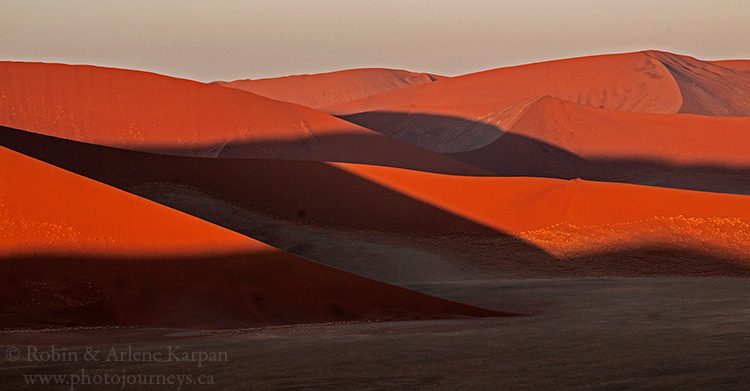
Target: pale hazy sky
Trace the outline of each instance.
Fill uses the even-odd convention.
[[[750,0],[576,0],[479,0],[475,1],[423,0],[205,0],[4,0],[0,17],[0,59],[90,64],[144,70],[203,81],[267,77],[362,67],[387,67],[452,75],[536,61],[594,54],[660,49],[705,59],[750,58]]]

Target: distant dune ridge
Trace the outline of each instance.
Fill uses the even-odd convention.
[[[249,79],[228,82],[218,81],[211,83],[218,85],[244,90],[274,99],[303,105],[317,109],[371,96],[376,94],[409,86],[422,84],[445,78],[444,76],[398,70],[377,68],[347,70],[309,75],[296,75],[283,77],[253,80]]]
[[[105,68],[56,64],[0,62],[0,124],[21,129],[73,140],[128,149],[189,156],[267,158],[335,161],[390,165],[452,173],[481,175],[482,171],[446,157],[431,153],[351,123],[303,106],[272,100],[252,93],[144,72]]]
[[[681,103],[678,87],[668,70],[662,63],[642,53],[597,56],[547,62],[490,70],[451,78],[436,82],[392,91],[322,109],[337,115],[343,115],[410,105],[421,106],[443,106],[495,104],[498,108],[545,95],[549,95],[579,103],[613,109],[628,111],[673,113],[678,111]]]
[[[280,227],[303,227],[319,237],[335,235],[338,247],[350,237],[361,238],[347,250],[365,257],[375,248],[363,246],[361,237],[413,239],[405,251],[429,245],[437,257],[470,264],[478,253],[499,273],[537,275],[540,270],[596,275],[750,275],[750,60],[705,61],[665,52],[649,51],[569,59],[498,69],[449,78],[398,70],[366,69],[268,79],[209,84],[120,69],[55,64],[0,62],[0,303],[0,327],[125,326],[221,328],[320,322],[420,319],[514,315],[499,308],[481,308],[434,297],[322,265],[331,254],[322,247],[308,260],[263,243],[228,222],[251,215],[275,220]],[[193,197],[171,205],[170,197]],[[379,246],[402,246],[394,239]]]
[[[363,126],[438,152],[463,152],[486,145],[471,143],[476,139],[476,132],[491,138],[493,133],[487,130],[489,125],[500,131],[509,129],[530,103],[544,96],[549,96],[588,106],[623,111],[672,114],[677,112],[713,116],[750,116],[750,100],[747,95],[750,88],[750,76],[744,61],[709,62],[658,51],[578,58],[497,69],[456,77],[428,84],[396,90],[322,109]],[[440,134],[438,140],[459,137],[455,131],[458,126],[467,137],[466,141],[436,144],[433,135]]]
[[[529,104],[544,96],[550,96],[586,105],[624,111],[663,113],[677,113],[683,101],[678,86],[666,67],[657,60],[642,53],[625,54],[589,57],[547,62],[485,71],[456,77],[427,84],[400,89],[322,109],[358,124],[439,152],[460,152],[481,147],[468,141],[463,143],[466,147],[462,149],[454,145],[434,145],[429,134],[420,131],[427,126],[434,132],[453,134],[456,120],[464,121],[462,127],[469,140],[473,139],[473,132],[466,129],[493,126],[501,131],[511,126]],[[388,120],[395,114],[403,114],[400,125]],[[425,139],[407,134],[410,127],[415,134],[425,134]],[[393,132],[394,126],[401,128],[399,132]]]

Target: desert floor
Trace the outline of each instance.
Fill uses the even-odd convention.
[[[750,337],[746,327],[750,322],[750,312],[745,305],[750,297],[750,280],[726,278],[597,278],[543,279],[516,278],[505,279],[413,284],[410,288],[491,308],[534,312],[525,317],[395,322],[305,325],[223,331],[190,331],[170,329],[89,329],[46,331],[7,331],[0,334],[4,343],[20,348],[23,357],[12,363],[3,353],[0,368],[4,385],[10,389],[40,389],[25,383],[23,375],[79,373],[83,367],[90,374],[173,374],[212,375],[215,385],[183,385],[181,389],[265,390],[380,389],[561,389],[594,390],[633,389],[745,389],[750,379]],[[226,352],[227,361],[198,363],[192,362],[94,362],[75,361],[27,362],[27,344],[47,351],[51,345],[80,353],[81,359],[87,347],[105,351],[166,352],[170,345],[186,352]],[[145,389],[178,389],[178,385],[152,385]],[[104,389],[91,385],[78,385],[74,389]],[[44,389],[71,389],[67,386],[48,386]]]

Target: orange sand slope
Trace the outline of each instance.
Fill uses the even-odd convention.
[[[469,178],[421,173],[407,170],[348,164],[335,164],[335,166],[398,192],[466,219],[524,239],[559,257],[578,256],[584,254],[608,252],[657,245],[710,253],[750,262],[750,197],[745,196],[699,192],[622,184],[593,182],[577,180],[569,181],[539,178]]]
[[[0,62],[0,124],[68,139],[129,149],[180,155],[222,157],[245,157],[334,161],[368,163],[463,174],[482,174],[479,170],[445,157],[439,156],[306,107],[273,100],[243,91],[142,72],[86,66],[73,66],[53,64]]]
[[[690,115],[671,115],[622,112],[589,107],[550,97],[544,97],[529,107],[513,126],[494,142],[482,148],[452,156],[495,172],[504,174],[552,176],[561,173],[575,177],[583,177],[592,174],[591,170],[615,170],[618,160],[624,166],[633,162],[640,162],[644,165],[675,167],[712,167],[729,170],[750,168],[750,140],[746,137],[750,122],[749,118],[724,118]],[[595,162],[608,163],[606,167]]]
[[[682,165],[699,164],[732,167],[750,167],[750,141],[747,137],[750,126],[750,118],[724,118],[690,115],[670,115],[620,112],[589,107],[549,97],[545,97],[532,106],[508,132],[536,139],[588,159],[607,158],[630,159],[645,159]]]
[[[65,169],[126,190],[146,184],[172,183],[197,189],[209,195],[242,207],[274,215],[280,218],[350,228],[368,230],[442,233],[461,232],[493,232],[485,227],[456,217],[439,209],[433,208],[323,162],[259,159],[196,158],[145,153],[87,144],[16,130],[0,128],[0,144]]]
[[[744,196],[677,190],[635,185],[532,178],[467,177],[433,174],[401,169],[353,164],[264,160],[204,159],[155,155],[88,145],[8,130],[0,139],[43,159],[123,188],[149,183],[171,182],[195,188],[243,208],[332,227],[427,233],[452,233],[511,234],[562,258],[656,246],[661,246],[735,260],[747,264],[750,253],[750,197]],[[93,160],[101,162],[95,166],[86,163]],[[304,218],[297,213],[305,210]]]
[[[678,87],[668,70],[658,61],[641,53],[629,53],[562,60],[486,71],[384,93],[367,98],[323,109],[349,121],[433,151],[456,153],[483,147],[498,137],[501,132],[510,128],[529,105],[544,96],[551,96],[591,106],[626,111],[662,113],[675,113],[681,108],[682,100]]]
[[[664,64],[677,82],[684,102],[679,112],[715,116],[750,116],[750,75],[747,71],[748,67],[740,61],[736,61],[725,64],[721,62],[709,62],[701,61],[691,57],[656,51],[644,52]]]
[[[480,72],[387,92],[323,109],[338,116],[411,105],[420,106],[457,106],[491,104],[498,110],[547,95],[587,105],[625,111],[665,113],[674,113],[678,111],[682,103],[679,89],[667,68],[658,61],[642,53],[622,54],[587,57],[546,62]]]
[[[0,165],[13,168],[0,171],[0,260],[1,276],[0,322],[5,327],[56,325],[130,325],[172,327],[230,327],[266,324],[396,318],[468,316],[493,316],[501,314],[436,298],[360,277],[299,258],[233,232],[0,147]]]
[[[229,82],[212,82],[215,84],[247,91],[273,99],[299,104],[317,109],[322,107],[334,105],[413,85],[428,83],[446,77],[400,70],[375,68],[347,70],[309,75],[296,75],[284,77],[252,80],[248,79]]]

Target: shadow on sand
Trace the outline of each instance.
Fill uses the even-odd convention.
[[[643,159],[586,159],[568,151],[542,141],[516,134],[494,127],[494,134],[502,134],[493,141],[476,149],[444,154],[501,176],[527,176],[566,179],[582,178],[586,180],[625,183],[691,190],[750,195],[750,167],[741,168],[716,165],[678,165],[663,161]],[[413,133],[421,131],[419,124],[432,124],[431,137],[435,134],[449,133],[456,129],[478,129],[484,133],[494,125],[452,116],[382,112],[371,112],[364,115],[340,117],[365,127],[416,144],[426,135]],[[411,133],[403,129],[405,120],[414,125]],[[472,133],[468,130],[464,130],[464,136]]]

